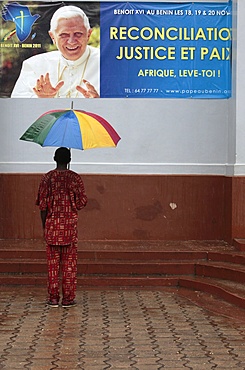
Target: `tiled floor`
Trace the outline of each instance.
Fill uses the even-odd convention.
[[[245,320],[234,319],[215,314],[193,303],[182,295],[175,289],[150,290],[138,289],[125,290],[121,289],[77,289],[77,306],[70,308],[51,308],[45,305],[46,293],[45,287],[19,286],[21,287],[2,286],[0,294],[0,368],[9,370],[22,369],[40,370],[63,369],[73,370],[78,369],[90,370],[123,369],[147,370],[168,369],[196,369],[200,370],[219,369],[245,369]]]

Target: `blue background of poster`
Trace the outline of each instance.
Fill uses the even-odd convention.
[[[177,3],[107,3],[101,2],[101,98],[118,98],[122,97],[137,98],[229,98],[231,94],[231,42],[226,31],[221,32],[223,40],[219,37],[215,37],[215,31],[210,31],[208,38],[207,28],[214,28],[218,31],[224,28],[231,30],[232,24],[231,3],[187,3],[183,4]],[[137,30],[132,31],[133,38],[129,38],[125,32],[121,38],[117,32],[115,37],[110,37],[110,27],[136,27],[140,29],[145,27],[153,29],[175,27],[178,31],[172,31],[171,35],[179,35],[179,31],[185,28],[188,36],[194,28],[194,36],[200,28],[204,29],[207,40],[202,37],[192,40],[179,37],[175,40],[156,38],[146,39],[150,32],[144,31],[144,38],[140,37],[136,40]],[[159,59],[144,50],[140,59],[135,59],[135,47],[150,47],[153,52],[158,46],[172,49],[171,57],[162,50],[158,53],[161,57],[166,55],[166,59]],[[123,50],[123,57],[119,60],[115,57],[120,55],[120,50]],[[150,73],[154,76],[146,75]]]

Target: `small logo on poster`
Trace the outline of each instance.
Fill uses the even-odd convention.
[[[39,14],[32,15],[28,7],[14,2],[15,3],[10,3],[4,6],[2,12],[2,18],[6,21],[11,21],[15,23],[15,29],[16,35],[18,38],[20,42],[22,42],[26,40],[30,34],[32,29],[32,27],[35,22],[40,16]]]

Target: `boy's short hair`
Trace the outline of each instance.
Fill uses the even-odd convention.
[[[55,152],[54,159],[57,163],[62,164],[66,164],[70,163],[71,159],[71,154],[69,149],[64,147],[59,147]]]

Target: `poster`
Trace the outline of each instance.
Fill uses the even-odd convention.
[[[53,44],[49,34],[50,20],[55,11],[65,5],[73,5],[83,9],[89,19],[92,30],[88,43],[100,53],[96,74],[99,81],[98,98],[196,98],[223,99],[231,96],[232,2],[213,3],[147,2],[57,2],[25,1],[13,2],[1,1],[1,41],[0,45],[1,59],[0,94],[1,98],[15,97],[12,93],[26,60],[32,56],[57,51],[57,45]],[[17,97],[37,97],[33,91],[41,74],[49,72],[52,86],[56,86],[65,76],[58,72],[58,62],[55,58],[49,70],[45,70],[45,63],[40,69],[32,67],[32,76],[36,76],[29,85],[29,93],[21,92]],[[85,97],[74,89],[67,94],[57,94],[52,97]],[[82,71],[74,83],[82,84]],[[66,86],[72,82],[65,81]]]
[[[103,97],[120,97],[183,98],[228,98],[231,94],[231,2],[223,4],[219,3],[121,3],[101,3],[101,75],[103,76],[102,91]]]

